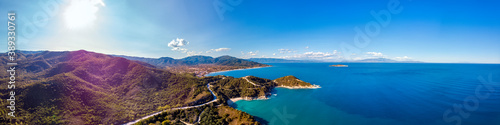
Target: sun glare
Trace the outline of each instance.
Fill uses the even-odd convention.
[[[70,4],[66,9],[63,15],[64,15],[64,21],[67,28],[72,29],[80,29],[91,26],[93,25],[95,20],[96,20],[96,12],[99,10],[98,5],[102,5],[104,8],[105,4],[101,1],[103,0],[73,0]]]

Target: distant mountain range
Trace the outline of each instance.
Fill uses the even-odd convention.
[[[276,58],[251,58],[246,60],[257,62],[260,63],[310,63],[317,62],[321,62],[323,61],[309,60],[291,60]]]
[[[246,60],[257,62],[260,63],[313,63],[324,62],[328,62],[328,61],[310,60],[291,60],[276,58],[251,58]],[[371,59],[354,60],[350,61],[352,60],[339,61],[342,62],[357,62],[374,63],[423,63],[419,61],[398,61],[386,58],[369,58]]]
[[[369,63],[367,62],[378,63],[423,63],[419,61],[398,61],[386,58],[369,58],[371,59],[366,59],[351,61],[344,61],[347,62],[365,62]]]
[[[179,59],[174,59],[170,57],[152,58],[135,57],[131,56],[115,55],[112,56],[121,57],[131,60],[135,60],[148,63],[149,64],[161,67],[170,66],[176,66],[185,65],[190,66],[202,64],[211,64],[228,66],[247,67],[257,67],[268,66],[268,65],[257,63],[259,62],[250,61],[233,57],[231,56],[222,56],[215,58],[208,56],[190,56],[185,58]]]
[[[269,66],[261,63],[312,63],[327,62],[329,61],[313,60],[295,60],[276,58],[257,58],[241,59],[234,57],[225,55],[215,58],[208,56],[201,56],[199,55],[186,57],[181,59],[176,59],[169,57],[151,58],[137,57],[133,56],[115,55],[110,55],[113,56],[125,58],[130,60],[134,60],[144,62],[156,66],[160,67],[171,66],[182,66],[180,65],[192,66],[202,64],[211,64],[228,66],[251,67],[256,67]],[[352,60],[345,60],[339,62],[362,62],[371,63],[369,62],[376,63],[425,63],[420,61],[398,61],[386,58],[368,58],[370,59]],[[46,51],[17,51],[24,54],[31,54],[44,52]]]
[[[126,59],[138,61],[147,63],[156,66],[160,67],[171,66],[183,66],[181,65],[190,66],[202,64],[211,64],[227,66],[248,67],[255,67],[270,66],[265,64],[261,64],[258,62],[250,60],[241,59],[234,57],[226,55],[215,58],[208,56],[203,56],[199,55],[186,57],[181,59],[176,59],[169,57],[152,58],[138,57],[133,56],[117,55],[110,55],[112,56],[126,58]],[[29,54],[44,53],[42,52],[59,53],[56,51],[28,51],[18,50],[15,52],[25,54],[23,55]]]

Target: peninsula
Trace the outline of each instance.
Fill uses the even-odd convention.
[[[233,103],[239,100],[254,100],[267,99],[271,94],[273,88],[280,87],[293,89],[300,88],[321,88],[317,85],[313,85],[298,79],[294,76],[287,76],[272,80],[252,76],[248,76],[237,78],[219,75],[215,76],[203,77],[211,82],[206,85],[214,97],[213,100],[205,103],[194,106],[189,106],[170,108],[160,112],[145,117],[127,124],[132,124],[139,125],[155,123],[165,123],[174,124],[179,123],[188,124],[202,124],[206,123],[229,124],[262,124],[252,116],[246,113],[230,107]]]

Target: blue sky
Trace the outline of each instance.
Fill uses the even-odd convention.
[[[149,0],[145,1],[119,0],[88,0],[91,4],[86,7],[77,2],[66,0],[33,0],[29,1],[0,1],[0,12],[16,11],[17,17],[17,48],[25,50],[76,50],[83,49],[102,53],[149,57],[168,57],[181,58],[191,55],[203,55],[214,56],[229,55],[242,58],[258,58],[262,57],[332,61],[351,60],[382,57],[398,60],[413,60],[429,62],[457,63],[500,63],[500,14],[497,9],[500,2],[477,0],[434,1],[428,0],[379,0],[375,1],[361,0],[338,1],[332,0],[310,0],[306,1],[274,0],[270,1],[260,0]],[[1,44],[0,51],[6,51],[7,44]],[[0,30],[1,34],[7,34],[5,30]],[[5,18],[0,23],[7,23]],[[0,37],[6,40],[6,35]],[[354,30],[359,29],[361,33]]]

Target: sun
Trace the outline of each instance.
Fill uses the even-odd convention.
[[[98,5],[102,5],[104,8],[105,4],[101,1],[103,0],[72,0],[71,2],[63,14],[64,22],[67,28],[72,29],[80,29],[91,26],[93,25],[95,20],[96,20],[96,14],[98,10]]]

